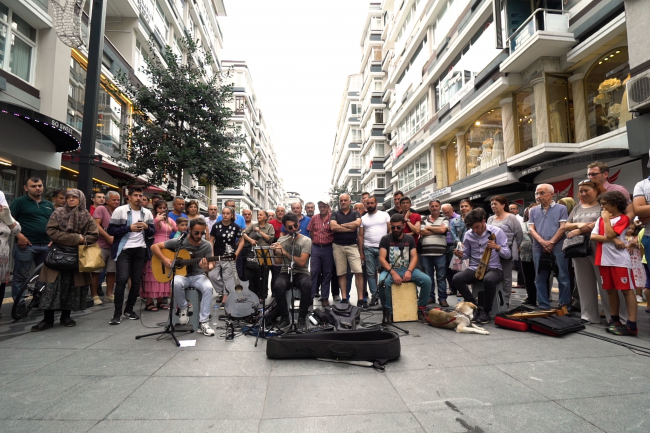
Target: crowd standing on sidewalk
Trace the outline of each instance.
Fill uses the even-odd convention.
[[[393,207],[387,212],[378,209],[377,197],[363,192],[361,202],[352,204],[350,194],[341,194],[335,211],[326,200],[306,203],[304,215],[301,202],[291,202],[288,216],[283,206],[254,214],[248,208],[237,214],[234,200],[227,200],[223,209],[210,205],[205,216],[200,214],[198,202],[175,197],[170,212],[161,196],[146,197],[138,185],[125,189],[126,203],[122,206],[119,192],[94,193],[90,213],[86,209],[86,198],[78,189],[56,190],[51,203],[43,198],[43,180],[33,176],[24,181],[25,194],[9,204],[0,192],[0,280],[3,290],[10,277],[9,260],[13,254],[12,298],[16,299],[33,266],[44,264],[52,245],[74,246],[97,242],[106,267],[93,273],[56,271],[43,265],[39,278],[47,285],[39,307],[45,311],[44,319],[31,330],[40,331],[53,327],[55,311],[61,311],[60,323],[65,326],[76,326],[69,312],[84,309],[89,286],[94,304],[115,303],[111,325],[118,325],[123,318],[138,319],[134,306],[139,295],[144,301],[146,312],[170,308],[169,286],[154,279],[151,263],[152,252],[175,244],[168,242],[188,231],[195,235],[182,245],[201,252],[202,256],[234,254],[236,261],[219,261],[194,267],[183,285],[199,279],[206,297],[213,288],[220,298],[242,281],[247,281],[262,301],[270,292],[279,300],[279,318],[286,323],[286,299],[281,295],[290,288],[286,274],[279,266],[260,266],[254,261],[255,248],[264,246],[296,260],[294,285],[301,291],[300,322],[304,324],[305,313],[315,300],[321,307],[336,303],[348,304],[353,281],[356,288],[359,308],[366,310],[381,304],[386,322],[392,320],[391,285],[412,281],[419,287],[419,308],[436,304],[447,309],[449,295],[461,296],[466,300],[478,304],[467,284],[477,284],[476,270],[485,251],[493,250],[483,279],[484,293],[475,320],[482,324],[491,322],[493,298],[500,289],[507,305],[513,288],[526,288],[525,306],[550,309],[552,280],[557,279],[559,291],[558,307],[566,306],[579,313],[583,322],[595,324],[606,318],[609,332],[619,335],[637,335],[637,304],[650,294],[650,274],[647,263],[650,252],[650,178],[638,182],[632,195],[620,185],[610,183],[608,165],[597,161],[587,166],[587,178],[578,183],[578,198],[557,197],[552,184],[536,184],[535,201],[520,212],[520,206],[501,195],[490,197],[491,216],[468,199],[460,200],[458,209],[434,199],[428,203],[428,215],[419,215],[412,207],[412,199],[399,190],[393,194]],[[205,317],[210,312],[201,305],[202,334],[214,335]],[[567,254],[577,245],[588,246],[584,255]],[[11,238],[15,238],[13,252],[9,248]],[[516,281],[512,280],[513,269],[518,273]],[[286,252],[298,244],[299,251]]]

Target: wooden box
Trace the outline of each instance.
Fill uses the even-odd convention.
[[[417,313],[418,305],[417,288],[415,283],[411,282],[407,282],[400,285],[393,283],[391,287],[393,314],[393,321],[398,322],[417,321],[418,319]]]

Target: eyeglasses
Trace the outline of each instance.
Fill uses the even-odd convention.
[[[589,179],[585,179],[587,180],[580,181],[578,184],[579,186],[586,183],[594,183]]]
[[[298,228],[298,226],[296,225],[288,225],[287,224],[286,229],[290,230],[294,230]]]
[[[586,174],[590,177],[593,177],[600,174],[603,174],[603,172],[594,172]]]
[[[193,231],[192,234],[196,236],[197,235],[199,235],[203,233],[200,231]]]
[[[391,226],[391,231],[398,231],[403,229],[403,226],[399,225],[401,226]]]
[[[535,192],[535,196],[537,196],[549,194],[549,192]]]

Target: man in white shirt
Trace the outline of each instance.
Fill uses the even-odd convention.
[[[379,243],[382,237],[389,233],[390,218],[386,212],[377,210],[377,200],[375,196],[369,196],[366,200],[366,213],[361,218],[361,225],[358,230],[358,244],[361,261],[365,263],[368,283],[371,293],[371,297],[370,306],[376,306],[379,302],[377,290],[377,270],[380,269],[379,260]]]
[[[513,255],[513,260],[515,268],[517,272],[517,284],[512,287],[515,288],[525,288],[525,283],[521,261],[518,257],[514,259],[514,253]],[[521,228],[525,230],[523,217],[519,214],[519,205],[516,203],[510,203],[509,208],[509,212],[514,215],[522,226]],[[513,246],[513,252],[515,252],[519,246],[515,243]]]
[[[208,217],[206,220],[207,228],[206,235],[206,239],[208,239],[213,226],[217,222],[219,213],[217,205],[212,205],[208,206]]]

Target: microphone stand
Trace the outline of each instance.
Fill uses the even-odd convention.
[[[294,245],[295,241],[296,233],[292,233],[291,253],[290,251],[291,261],[290,265],[288,268],[288,272],[290,281],[291,299],[291,307],[290,311],[291,319],[291,324],[286,334],[293,333],[299,333],[298,330],[297,325],[295,322],[295,302],[293,280],[293,269],[295,261],[294,256]]]
[[[169,308],[169,314],[168,323],[163,331],[141,335],[135,336],[136,341],[141,338],[158,335],[160,336],[168,334],[171,335],[177,347],[180,347],[180,341],[175,337],[175,332],[187,332],[194,333],[193,327],[187,330],[176,330],[172,320],[173,318],[172,314],[173,310],[174,290],[174,281],[176,273],[176,263],[181,247],[183,240],[187,237],[187,233],[183,233],[179,239],[179,241],[175,250],[175,254],[170,267],[167,277],[171,277],[170,285],[171,289],[172,308]]]

